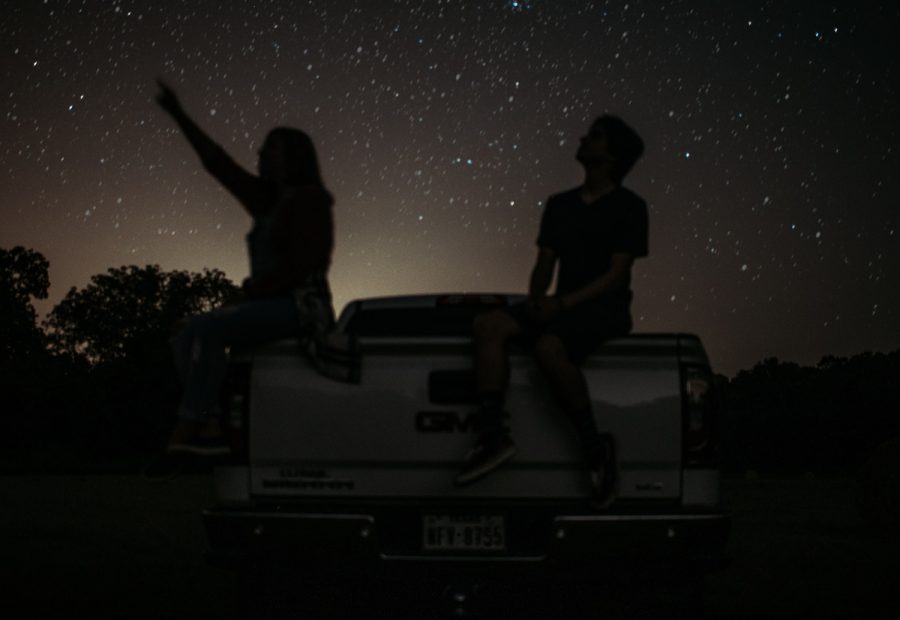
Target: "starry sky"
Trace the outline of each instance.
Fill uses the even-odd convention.
[[[524,291],[533,261],[539,219],[547,195],[579,185],[583,172],[573,157],[580,137],[599,113],[619,114],[641,133],[648,149],[624,183],[647,200],[650,212],[650,255],[634,265],[635,331],[687,331],[701,335],[716,371],[729,376],[767,357],[813,365],[826,354],[843,355],[900,348],[900,161],[897,111],[900,5],[891,2],[583,1],[340,0],[236,1],[31,0],[5,3],[0,18],[3,111],[0,150],[0,248],[24,244],[50,259],[51,298],[35,305],[45,313],[73,287],[113,266],[156,263],[167,269],[221,268],[238,283],[249,273],[243,238],[251,222],[234,200],[207,175],[171,120],[153,103],[158,75],[170,82],[193,117],[243,165],[255,171],[256,154],[267,131],[277,125],[296,125],[311,134],[318,148],[326,183],[336,198],[336,248],[330,277],[337,308],[357,297],[445,291]]]

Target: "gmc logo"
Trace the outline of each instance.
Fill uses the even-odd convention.
[[[448,433],[457,432],[462,433],[479,432],[482,426],[481,417],[478,412],[463,414],[453,411],[421,411],[416,413],[415,420],[416,431],[422,433]],[[509,417],[504,413],[504,418]]]

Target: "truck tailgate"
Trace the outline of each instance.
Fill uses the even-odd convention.
[[[455,488],[451,480],[478,433],[471,384],[471,346],[468,339],[373,339],[363,340],[362,382],[356,385],[337,382],[318,375],[292,344],[279,343],[254,354],[250,393],[249,446],[251,493],[256,497],[460,498],[518,498],[561,499],[587,496],[586,480],[574,430],[552,398],[538,369],[527,355],[512,355],[507,407],[511,432],[519,450],[514,458],[496,472],[470,487]],[[681,495],[682,429],[680,378],[675,338],[625,338],[610,342],[584,364],[598,427],[616,437],[620,473],[618,496],[620,500],[677,500]]]

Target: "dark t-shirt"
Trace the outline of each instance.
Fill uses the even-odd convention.
[[[331,260],[334,242],[334,231],[332,211],[333,198],[325,188],[314,185],[297,187],[281,197],[269,183],[243,169],[218,145],[208,142],[202,158],[205,168],[233,194],[253,218],[254,225],[247,238],[251,267],[252,294],[256,296],[272,296],[284,294],[294,288],[306,286],[311,282],[324,283]]]
[[[636,258],[648,256],[648,218],[646,202],[627,188],[619,187],[590,204],[586,204],[581,200],[580,187],[550,197],[546,205],[537,242],[538,246],[552,250],[559,260],[556,294],[563,294],[582,288],[608,271],[611,265],[611,258],[614,253],[627,253]],[[628,312],[632,295],[630,287],[607,294],[594,302],[605,310]]]

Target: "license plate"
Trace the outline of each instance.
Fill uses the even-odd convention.
[[[430,550],[484,551],[491,550],[501,550],[505,548],[505,523],[502,515],[425,515],[423,530],[423,549]]]

